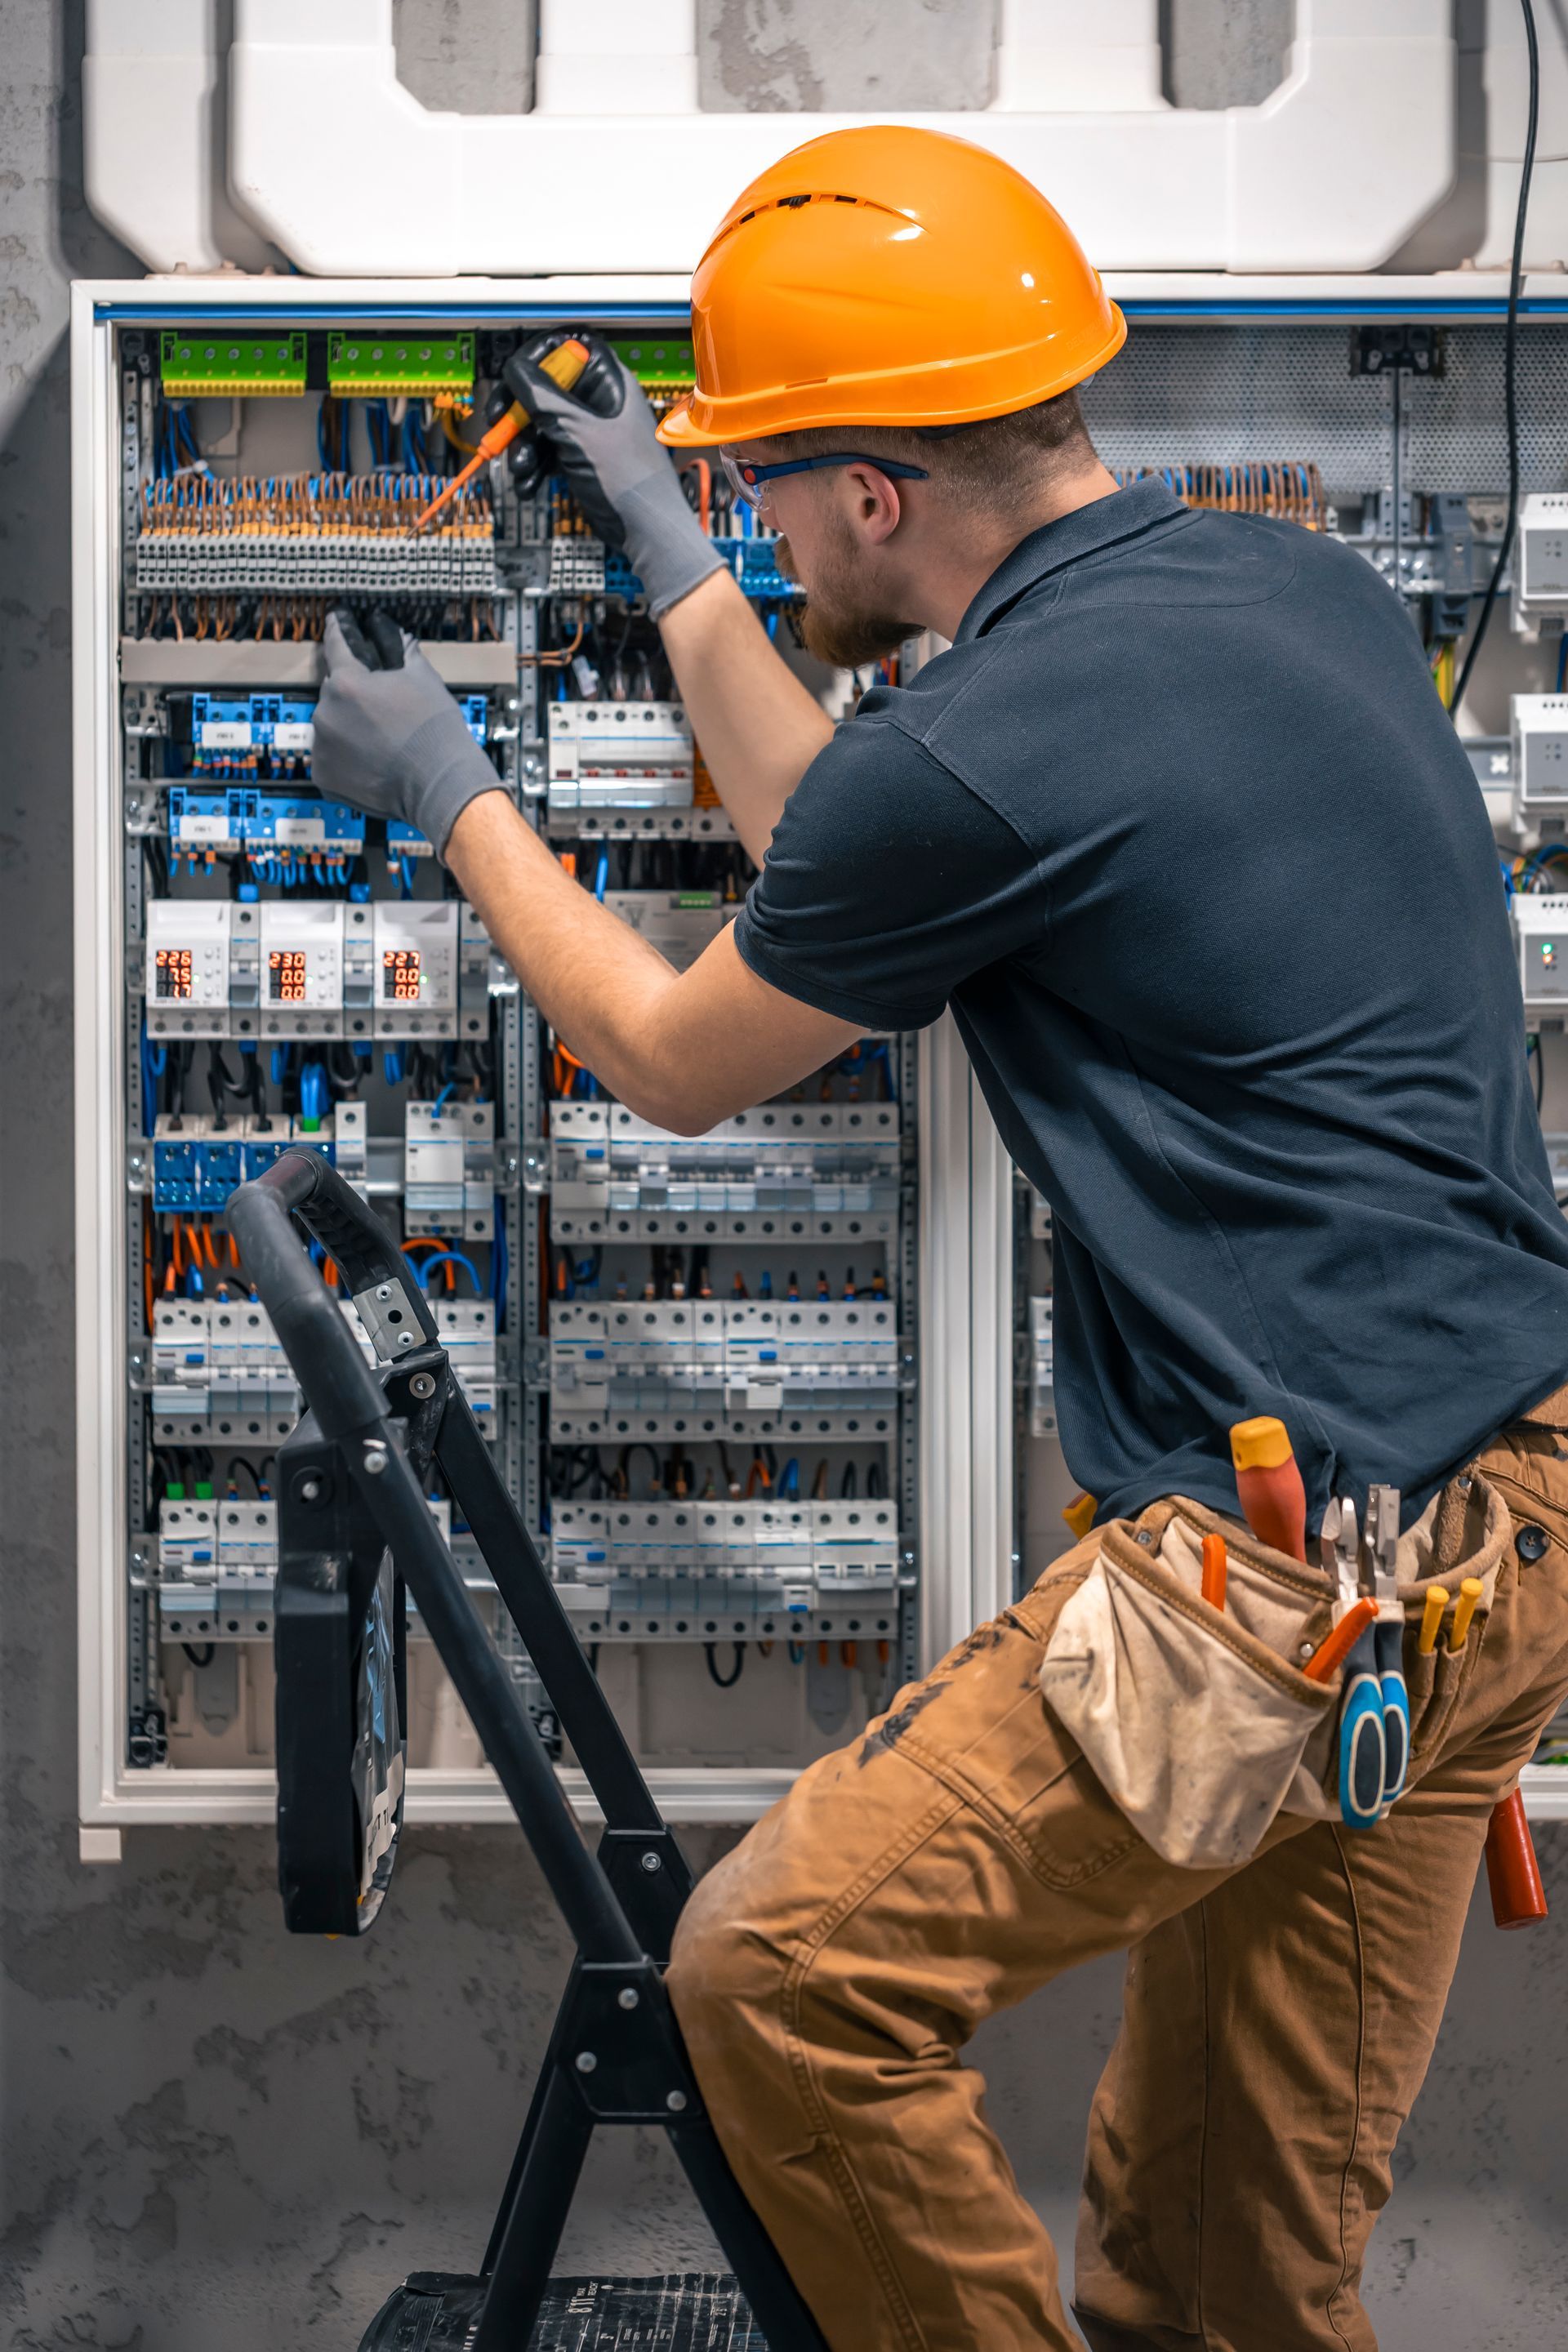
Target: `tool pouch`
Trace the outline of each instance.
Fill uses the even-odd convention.
[[[1332,1625],[1332,1591],[1328,1574],[1260,1545],[1245,1528],[1194,1502],[1175,1497],[1102,1531],[1098,1559],[1059,1612],[1039,1675],[1043,1695],[1110,1795],[1152,1847],[1169,1863],[1197,1867],[1235,1866],[1248,1860],[1279,1811],[1337,1818],[1335,1733],[1342,1678],[1310,1683],[1300,1667]],[[1460,1556],[1432,1576],[1432,1525],[1437,1504],[1401,1539],[1398,1584],[1406,1612],[1405,1660],[1414,1707],[1420,1686],[1415,1637],[1427,1583],[1480,1575],[1489,1608],[1509,1529],[1507,1507],[1476,1478]],[[1220,1612],[1200,1597],[1202,1536],[1218,1530],[1228,1549],[1226,1607]]]
[[[1292,1633],[1321,1609],[1325,1631],[1330,1621],[1328,1580],[1255,1544],[1251,1549],[1283,1570],[1274,1593],[1249,1591],[1268,1581],[1268,1571],[1231,1552],[1226,1610],[1208,1605],[1180,1563],[1184,1546],[1169,1533],[1194,1506],[1180,1503],[1147,1511],[1136,1526],[1115,1522],[1103,1531],[1098,1561],[1061,1611],[1047,1648],[1039,1679],[1047,1702],[1076,1739],[1098,1780],[1153,1850],[1173,1864],[1234,1865],[1247,1860],[1279,1810],[1315,1733],[1331,1741],[1338,1686],[1311,1684],[1255,1625],[1286,1613]],[[1225,1527],[1211,1512],[1201,1513],[1206,1526]]]

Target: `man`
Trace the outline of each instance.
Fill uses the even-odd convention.
[[[335,632],[316,727],[318,782],[426,829],[543,1013],[615,1094],[662,1126],[691,1132],[789,1086],[868,1030],[921,1026],[951,1003],[1011,1153],[1055,1208],[1058,1401],[1067,1461],[1098,1502],[1100,1528],[844,1753],[819,1762],[699,1889],[681,1926],[670,1990],[721,2140],[837,2352],[999,2352],[1071,2345],[1049,2245],[1015,2184],[958,2052],[984,2019],[1085,1958],[1131,1946],[1122,2032],[1094,2103],[1076,2281],[1076,2311],[1092,2346],[1239,2352],[1373,2346],[1356,2285],[1397,2133],[1430,2057],[1488,1821],[1568,1681],[1568,1253],[1527,1084],[1520,998],[1485,810],[1402,608],[1360,558],[1294,526],[1189,511],[1156,480],[1119,491],[1085,433],[1075,388],[1114,357],[1126,330],[1061,221],[1016,173],[969,144],[889,125],[814,141],[748,188],[719,230],[693,284],[698,389],[658,435],[675,451],[717,449],[807,590],[807,640],[831,662],[866,664],[925,628],[952,647],[835,730],[773,651],[690,513],[631,380],[605,416],[523,366],[514,379],[594,523],[641,577],[708,763],[761,876],[738,919],[682,977],[568,878],[518,815],[425,665],[368,670]],[[1258,1413],[1284,1421],[1304,1470],[1312,1528],[1331,1497],[1400,1486],[1415,1748],[1408,1794],[1370,1832],[1340,1822],[1331,1760],[1336,1694],[1298,1669],[1330,1622],[1327,1578],[1253,1545],[1238,1523],[1226,1429]],[[1142,1548],[1169,1628],[1201,1635],[1215,1670],[1125,1698],[1114,1733],[1181,1796],[1224,1754],[1243,1776],[1253,1717],[1223,1697],[1236,1659],[1279,1706],[1319,1712],[1289,1790],[1225,1862],[1207,1822],[1177,1848],[1092,1771],[1063,1713],[1071,1677],[1089,1599],[1135,1591]],[[1426,1592],[1475,1569],[1483,1601],[1467,1638],[1418,1651]],[[1196,1534],[1225,1529],[1234,1596],[1221,1618],[1182,1580]]]

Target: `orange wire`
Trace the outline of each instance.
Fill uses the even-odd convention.
[[[574,637],[565,646],[534,654],[521,654],[518,656],[519,666],[563,667],[571,659],[581,644],[584,630],[584,621],[580,618]]]
[[[220,1268],[213,1229],[209,1221],[199,1226],[197,1230],[205,1262],[210,1270],[216,1272]]]

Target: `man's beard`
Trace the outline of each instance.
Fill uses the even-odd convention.
[[[830,667],[854,670],[888,657],[908,637],[919,634],[921,625],[856,603],[854,583],[854,538],[847,525],[834,518],[833,542],[819,560],[816,576],[799,615],[801,634],[807,650]],[[780,536],[771,550],[780,572],[788,580],[798,580],[787,540]]]

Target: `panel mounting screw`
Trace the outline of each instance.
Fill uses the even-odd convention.
[[[661,1869],[662,1865],[661,1858],[657,1852],[647,1851],[640,1856],[640,1865],[645,1872],[655,1873]]]
[[[666,2106],[669,2111],[677,2113],[684,2111],[688,2104],[686,2094],[675,2089],[667,2095]]]
[[[576,2056],[574,2063],[578,2072],[587,2074],[595,2070],[597,2063],[596,2054],[590,2051],[581,2051]]]
[[[626,2011],[635,2010],[639,2004],[639,1996],[636,1989],[629,1986],[623,1988],[617,1995],[618,2006]]]
[[[376,1287],[375,1294],[376,1298],[381,1301],[386,1301],[391,1297],[392,1292],[390,1284],[383,1283]]]
[[[407,1332],[398,1334],[397,1343],[398,1349],[410,1349],[416,1344],[415,1334]]]
[[[434,1393],[436,1386],[435,1376],[427,1372],[422,1372],[410,1377],[409,1385],[410,1394],[418,1399],[427,1399]]]

